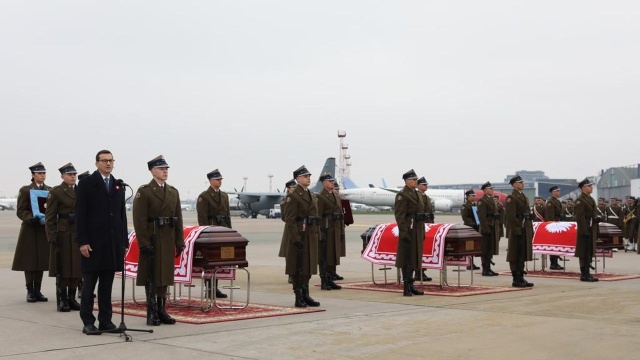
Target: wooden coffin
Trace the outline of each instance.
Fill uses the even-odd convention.
[[[482,236],[472,228],[466,225],[456,224],[451,227],[445,239],[445,256],[480,256],[482,252],[481,249],[481,242]]]
[[[219,226],[208,226],[207,229],[203,230],[195,241],[194,246],[193,268],[212,269],[224,266],[248,267],[248,263],[246,257],[246,247],[249,241],[235,230]]]
[[[598,248],[607,249],[614,249],[612,248],[622,249],[624,248],[623,239],[623,232],[616,226],[612,224],[603,222],[599,224],[599,232],[598,239],[596,245]]]

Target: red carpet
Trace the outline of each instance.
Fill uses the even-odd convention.
[[[577,272],[563,271],[528,271],[528,274],[524,277],[536,277],[551,278],[564,279],[579,280],[581,274]],[[640,274],[618,274],[614,273],[594,274],[592,270],[591,275],[597,278],[601,281],[616,281],[634,279],[640,278]],[[511,272],[501,272],[500,275],[511,275]]]
[[[417,281],[414,285],[417,289],[424,291],[426,295],[459,297],[489,294],[525,290],[529,290],[532,288],[495,287],[476,285],[469,287],[446,287],[442,290],[438,284],[432,283],[424,283],[421,288]],[[395,284],[377,285],[370,282],[354,282],[352,283],[340,283],[343,289],[365,290],[376,291],[402,293],[403,291],[403,285],[394,283]]]
[[[215,307],[209,312],[203,313],[200,308],[180,306],[173,306],[168,304],[166,310],[178,322],[193,324],[202,324],[250,319],[289,315],[309,313],[325,311],[324,309],[314,308],[303,308],[287,307],[259,304],[250,304],[246,309],[232,310],[220,310]],[[146,317],[146,305],[137,305],[132,301],[125,301],[125,314],[135,316]],[[113,312],[119,314],[121,309],[119,301],[113,301]],[[191,300],[191,304],[200,304],[199,300]]]

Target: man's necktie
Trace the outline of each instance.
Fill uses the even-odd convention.
[[[109,178],[104,178],[104,182],[106,186],[107,190],[109,190]]]

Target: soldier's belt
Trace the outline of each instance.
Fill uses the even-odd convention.
[[[310,225],[317,224],[320,222],[320,218],[318,217],[296,217],[296,221],[299,222]]]
[[[152,217],[148,218],[149,223],[153,223],[161,227],[166,226],[175,227],[178,222],[178,217]]]
[[[57,216],[58,219],[68,219],[69,223],[74,223],[75,221],[75,214],[67,214],[59,213]]]
[[[420,213],[416,213],[413,218],[414,218],[415,221],[427,221],[429,218],[427,213],[421,212]]]

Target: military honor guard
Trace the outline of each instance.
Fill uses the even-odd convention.
[[[577,185],[581,191],[579,198],[575,202],[575,214],[577,226],[577,234],[575,256],[579,258],[580,269],[581,273],[580,281],[589,282],[598,282],[597,278],[593,277],[590,273],[591,262],[596,250],[596,242],[598,234],[598,223],[602,220],[598,214],[596,202],[591,196],[593,189],[593,184],[586,178]]]
[[[295,307],[317,307],[321,304],[309,296],[309,280],[311,276],[317,273],[318,261],[318,253],[319,223],[317,198],[308,190],[311,180],[311,174],[304,165],[293,171],[293,176],[298,184],[292,193],[286,194],[285,217],[286,229],[289,242],[287,249],[285,273],[293,277],[293,291],[295,295]]]
[[[493,187],[490,182],[486,182],[480,187],[484,193],[483,197],[477,201],[477,213],[480,223],[480,232],[482,236],[481,246],[482,252],[482,276],[498,276],[498,274],[491,269],[492,260],[493,256],[499,254],[500,226],[500,214],[494,201],[493,196]]]
[[[184,248],[183,227],[183,221],[179,191],[167,183],[169,165],[161,154],[147,163],[152,179],[148,184],[140,186],[135,196],[133,207],[133,220],[139,247],[139,256],[138,273],[136,286],[145,286],[147,297],[147,325],[156,326],[163,324],[175,324],[175,320],[166,311],[165,305],[166,301],[167,287],[174,284],[174,258],[180,256]]]
[[[553,186],[549,188],[550,196],[547,200],[545,207],[544,216],[544,220],[548,222],[551,221],[561,221],[563,208],[561,203],[559,199],[561,192],[559,186]],[[560,256],[555,255],[550,255],[550,270],[565,270],[559,263]]]
[[[562,216],[562,221],[568,221],[570,222],[575,221],[574,210],[574,206],[575,206],[573,198],[567,198],[565,207],[564,208]]]
[[[537,196],[535,197],[534,198],[534,205],[532,206],[532,210],[534,215],[533,222],[544,222],[545,216],[545,211],[546,207],[545,204],[545,200],[543,197]]]
[[[499,222],[500,238],[504,237],[505,236],[504,232],[505,216],[505,212],[503,204],[499,201],[499,196],[495,195],[493,197],[496,207],[500,216],[499,218]]]
[[[344,229],[342,225],[343,215],[342,206],[340,200],[337,195],[333,192],[335,180],[330,173],[326,172],[320,176],[319,180],[322,185],[322,189],[317,196],[318,212],[320,219],[320,231],[319,256],[318,261],[320,268],[321,290],[340,290],[342,287],[334,282],[334,276],[337,267],[340,263],[340,256],[342,233]]]
[[[637,221],[636,208],[636,201],[635,197],[631,196],[626,196],[626,203],[622,210],[623,215],[624,233],[623,231],[624,241],[626,244],[625,248],[625,252],[629,251],[633,251],[636,249],[635,244],[635,238],[637,238],[637,234],[634,234],[635,225]]]
[[[46,178],[46,167],[39,162],[29,167],[31,174],[31,183],[20,188],[17,200],[16,212],[17,216],[22,222],[15,251],[12,267],[12,271],[24,271],[27,292],[26,301],[31,303],[36,302],[45,302],[49,299],[41,293],[42,280],[44,271],[49,269],[49,246],[45,229],[45,214],[36,209],[32,209],[31,190],[50,190],[51,188],[44,183]]]
[[[423,211],[426,215],[425,223],[434,223],[434,213],[433,206],[432,202],[430,198],[426,193],[428,187],[428,183],[424,176],[418,179],[418,191],[422,197],[424,206]],[[432,278],[428,277],[425,270],[418,269],[415,273],[414,280],[421,281],[432,281]]]
[[[48,195],[45,227],[48,239],[51,246],[49,260],[49,276],[56,278],[56,304],[58,312],[80,311],[80,305],[76,300],[76,294],[79,282],[81,278],[80,263],[81,255],[76,242],[75,212],[76,204],[76,184],[77,172],[72,163],[67,163],[58,169],[61,175],[62,183],[51,190]]]
[[[610,205],[606,208],[607,218],[607,222],[612,224],[618,227],[622,231],[624,227],[622,219],[623,221],[622,207],[618,204],[618,200],[615,196],[610,199]]]
[[[416,190],[418,183],[418,177],[413,169],[403,174],[402,178],[406,184],[401,191],[396,194],[394,209],[396,221],[399,233],[398,238],[398,244],[396,262],[395,266],[402,270],[404,286],[403,296],[424,295],[424,292],[415,288],[413,284],[414,280],[413,276],[414,272],[422,269],[422,260],[425,224],[426,218],[422,196]]]
[[[128,247],[127,228],[127,220],[125,206],[125,188],[118,184],[112,173],[115,161],[111,152],[107,150],[100,150],[95,157],[97,170],[91,175],[79,182],[77,187],[75,216],[76,230],[76,241],[82,256],[80,266],[82,273],[82,293],[80,315],[84,326],[82,332],[88,335],[99,335],[103,331],[111,331],[117,328],[112,321],[112,305],[111,300],[112,288],[115,272],[123,270],[124,256],[124,249]],[[96,318],[93,314],[94,299],[93,293],[98,284],[98,314],[99,328],[95,327],[94,323]]]
[[[278,255],[280,257],[285,258],[288,250],[287,246],[289,242],[287,237],[286,224],[283,230],[283,234],[281,239],[281,243]],[[290,179],[285,185],[285,194],[289,194],[295,190],[297,184],[294,179]],[[285,221],[286,195],[282,199],[280,203],[281,213],[281,219],[284,223]],[[291,284],[292,282],[292,277],[288,275],[288,283]]]
[[[346,224],[346,214],[351,214],[351,208],[345,208],[342,204],[341,200],[341,208],[343,212],[343,217],[340,221],[342,230],[341,229],[340,252],[340,257],[346,257],[346,237],[345,228],[350,224]],[[336,181],[334,181],[333,193],[340,199],[339,191],[340,189],[339,183]],[[334,280],[344,280],[344,278],[335,271],[331,274]]]
[[[506,216],[509,232],[508,250],[507,259],[509,263],[513,278],[512,287],[531,287],[535,285],[527,281],[524,277],[524,267],[525,261],[532,261],[532,242],[533,232],[532,221],[533,217],[530,207],[528,198],[522,192],[524,185],[524,181],[518,174],[510,179],[510,184],[513,188],[512,193],[506,198]]]
[[[471,227],[475,230],[479,232],[479,227],[478,223],[476,219],[476,214],[474,214],[474,207],[476,207],[476,201],[475,203],[476,196],[474,190],[470,189],[465,192],[465,196],[466,200],[461,208],[460,212],[464,225]],[[481,269],[475,265],[472,257],[472,265],[466,268],[469,270],[476,270]]]
[[[603,222],[608,222],[607,216],[607,212],[606,210],[608,205],[607,204],[605,198],[601,197],[599,197],[597,201],[597,206],[596,211],[597,209],[598,216],[600,216]]]
[[[203,226],[211,225],[232,228],[230,213],[228,194],[220,190],[223,178],[219,170],[216,169],[211,171],[206,175],[210,185],[208,189],[201,193],[198,197],[196,206],[198,222],[198,225]],[[217,298],[225,298],[228,296],[221,292],[218,288],[216,279],[216,284],[215,289]],[[206,293],[210,294],[211,283],[207,278],[206,284],[207,288]]]

